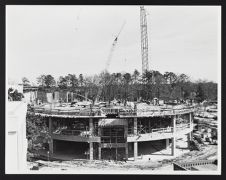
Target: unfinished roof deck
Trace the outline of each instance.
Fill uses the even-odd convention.
[[[137,108],[134,108],[126,106],[122,106],[102,107],[91,107],[91,106],[83,108],[81,107],[70,107],[69,105],[65,106],[53,106],[49,104],[47,105],[39,106],[34,108],[34,110],[35,114],[47,117],[51,117],[72,118],[106,118],[108,114],[109,115],[115,115],[119,118],[123,118],[144,117],[149,117],[170,116],[190,113],[195,111],[195,108],[193,106],[183,105],[170,106],[166,105],[162,106],[155,106],[151,105],[141,106],[138,105]]]

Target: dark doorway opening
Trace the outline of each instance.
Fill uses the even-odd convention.
[[[58,159],[58,158],[64,160],[81,159],[89,159],[89,144],[86,142],[78,142],[68,141],[54,140],[54,157]]]
[[[161,152],[160,151],[164,150],[166,147],[166,140],[164,139],[162,140],[150,141],[138,142],[138,156],[145,155],[149,155],[154,154],[160,152],[161,155]],[[129,143],[128,144],[128,156],[130,157],[134,157],[134,144],[135,143],[131,142]]]

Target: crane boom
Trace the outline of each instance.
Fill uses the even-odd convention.
[[[126,22],[124,21],[123,25],[122,25],[120,30],[118,34],[115,38],[112,44],[108,58],[106,63],[105,70],[106,72],[108,69],[110,64],[113,54],[114,51],[118,41],[118,38],[120,34],[123,29],[123,27],[124,27]]]
[[[115,50],[118,40],[118,38],[122,31],[126,23],[125,21],[124,21],[119,32],[115,38],[112,44],[109,55],[107,59],[106,65],[105,68],[105,72],[107,72],[112,58],[114,50]],[[98,90],[98,92],[96,98],[96,102],[98,101],[103,89],[103,87],[100,87]]]
[[[115,37],[118,38],[126,23],[126,21],[124,21],[122,26],[121,27],[121,28],[117,36]]]

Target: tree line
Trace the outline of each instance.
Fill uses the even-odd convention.
[[[189,99],[193,99],[198,102],[202,102],[204,100],[217,100],[217,83],[201,80],[193,82],[189,79],[191,78],[185,74],[178,74],[171,72],[166,72],[163,74],[158,71],[152,71],[154,70],[147,71],[142,75],[136,68],[133,73],[111,73],[104,71],[99,74],[91,76],[83,76],[83,74],[79,74],[77,77],[75,74],[69,74],[65,76],[60,76],[57,80],[51,75],[41,75],[37,78],[37,82],[40,91],[50,91],[63,90],[68,91],[75,92],[84,96],[94,101],[99,91],[101,92],[99,99],[105,101],[110,101],[114,99],[133,101],[146,100],[151,100],[156,97],[157,98],[165,100],[179,99],[182,100]],[[22,80],[25,85],[29,85],[29,81],[25,76]]]

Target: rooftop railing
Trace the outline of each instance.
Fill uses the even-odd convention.
[[[75,116],[100,116],[101,114],[101,110],[97,109],[99,110],[93,109],[91,110],[90,108],[84,109],[73,109],[69,110],[59,109],[55,109],[39,108],[35,108],[34,111],[36,113],[51,115],[58,115]]]
[[[173,127],[168,127],[164,128],[155,128],[151,129],[153,128],[147,129],[144,128],[140,129],[138,127],[138,132],[137,130],[138,135],[141,134],[155,134],[160,133],[158,134],[167,133],[173,133]],[[191,127],[190,124],[191,123],[187,123],[185,124],[181,124],[176,126],[176,131],[181,131],[187,129]],[[134,129],[132,128],[128,128],[128,134],[129,136],[133,136],[135,135],[134,133]]]
[[[146,131],[143,131],[138,129],[137,135],[138,133],[138,135],[141,134],[150,134],[161,133],[159,134],[164,133],[172,133],[173,131],[173,127],[169,127],[167,128],[160,128],[150,129]],[[129,128],[128,130],[128,134],[129,136],[133,136],[135,135],[132,128]]]
[[[136,115],[140,116],[144,115],[145,117],[145,115],[150,116],[159,116],[170,115],[183,114],[193,112],[195,111],[195,108],[193,107],[183,107],[185,108],[175,109],[167,109],[163,108],[155,109],[136,109],[138,110],[130,109],[122,109],[119,111],[119,115],[126,116],[132,116]]]
[[[74,130],[64,129],[62,130],[56,130],[52,133],[58,135],[67,135],[80,136],[84,137],[97,136],[97,133],[95,132],[91,133],[90,131],[84,130]]]
[[[173,132],[173,127],[170,127],[166,128],[162,128],[152,129],[152,132],[150,133],[168,133]]]

